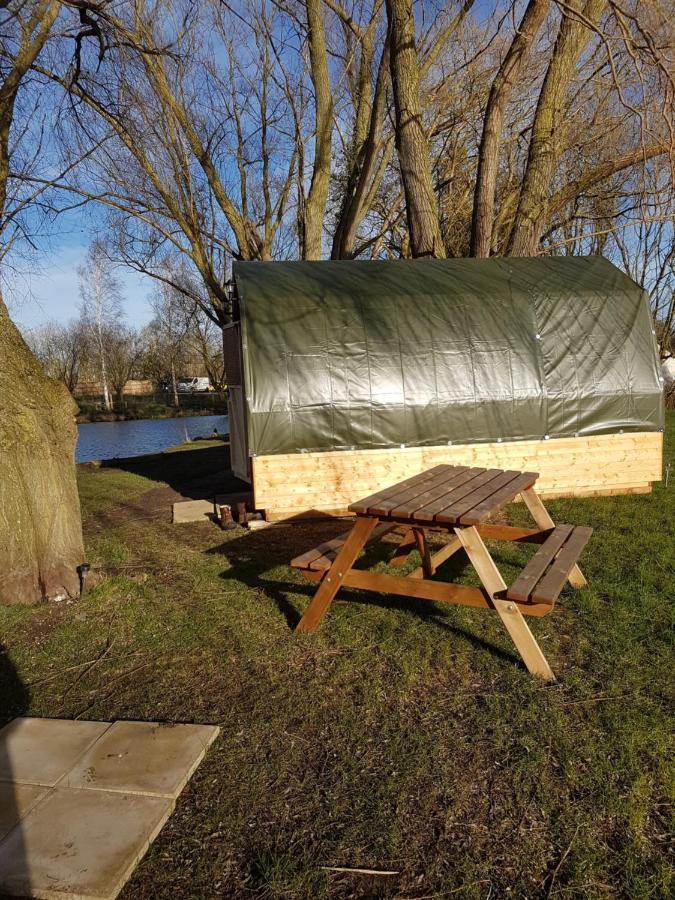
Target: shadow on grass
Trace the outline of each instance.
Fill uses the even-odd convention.
[[[30,698],[30,693],[9,656],[7,648],[0,643],[0,727],[15,717],[24,715],[28,709]],[[22,829],[20,822],[21,812],[16,794],[19,789],[12,784],[0,784],[0,841],[10,833],[10,826],[14,828],[13,863],[15,868],[27,870],[26,855]],[[0,739],[0,777],[5,782],[11,781],[13,772],[11,759],[5,742]]]
[[[29,690],[23,682],[10,658],[6,647],[0,644],[0,726],[14,717],[24,715],[29,705],[30,695]]]
[[[222,443],[206,447],[195,441],[194,448],[164,452],[137,457],[112,459],[103,462],[102,467],[126,471],[168,486],[188,499],[212,499],[216,493],[250,493],[250,485],[236,478],[230,470],[230,460],[229,445]]]
[[[288,594],[304,596],[309,603],[317,589],[319,582],[310,582],[298,575],[291,575],[290,566],[288,580],[274,577],[276,569],[289,566],[290,560],[309,549],[344,533],[351,526],[348,520],[322,519],[311,522],[298,520],[242,534],[206,552],[224,557],[230,565],[229,569],[221,573],[221,579],[241,582],[269,597],[284,617],[290,630],[295,630],[305,609],[299,611],[289,598]],[[395,613],[413,614],[431,625],[465,640],[477,649],[487,650],[498,657],[525,669],[517,653],[512,653],[462,627],[448,621],[442,605],[419,598],[397,596],[346,588],[339,592],[335,602],[343,601],[390,610]],[[358,562],[358,569],[370,569],[387,563],[397,545],[386,540],[370,544]],[[451,582],[459,581],[469,562],[463,551],[459,551],[443,563],[432,580]],[[402,574],[399,569],[390,569],[392,574]],[[486,611],[472,610],[478,616]]]

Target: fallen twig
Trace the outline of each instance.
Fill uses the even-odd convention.
[[[107,682],[107,687],[118,682],[122,679],[137,672],[142,669],[152,664],[156,660],[152,659],[139,665],[120,674]],[[72,718],[76,720],[86,713],[98,702],[106,700],[114,693],[114,689],[108,691],[102,697],[98,694],[82,709]]]
[[[569,854],[580,827],[578,824],[566,849],[559,860],[551,875],[548,890],[546,896],[547,898],[551,897],[554,884],[560,869]]]
[[[360,868],[341,867],[323,866],[318,867],[325,871],[337,872],[355,874],[379,876],[394,876],[400,874],[399,871],[389,870],[380,870]]]
[[[103,658],[104,653],[98,657],[76,664],[64,668],[36,680],[26,682],[26,686],[30,687],[55,680],[69,672],[97,663]],[[133,651],[120,657],[116,657],[116,659],[125,659],[137,655],[139,651]]]
[[[619,695],[605,695],[601,694],[586,698],[565,701],[560,705],[564,706],[607,701],[623,699],[631,697],[636,697],[641,696],[640,692],[633,692]]]
[[[63,694],[62,699],[62,704],[70,692],[93,668],[105,658],[115,644],[115,638],[111,639],[109,637],[104,648],[98,656],[89,662],[66,689]]]
[[[465,884],[453,889],[441,893],[435,892],[432,894],[418,895],[411,897],[397,897],[396,900],[440,900],[441,897],[447,897],[461,892],[465,893],[470,888],[480,884],[488,884],[490,879],[480,879],[469,884]],[[488,898],[490,895],[488,892]]]

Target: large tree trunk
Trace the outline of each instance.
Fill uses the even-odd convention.
[[[539,96],[532,127],[526,167],[507,254],[515,256],[533,256],[538,252],[540,239],[545,226],[552,183],[563,145],[564,114],[565,103],[578,59],[593,34],[591,28],[596,25],[606,5],[606,0],[573,0],[563,8],[563,15],[551,58]],[[581,13],[581,17],[574,16],[574,12]]]
[[[77,435],[75,421],[76,404],[63,384],[47,377],[19,334],[0,298],[0,603],[27,603],[79,594],[79,580],[77,569],[84,559],[80,509],[75,477],[74,450]]]
[[[387,153],[386,146],[382,144],[382,123],[385,115],[389,62],[389,42],[385,42],[380,60],[371,110],[366,134],[356,149],[356,156],[349,174],[342,205],[333,240],[331,259],[347,259],[353,256],[353,250],[358,228],[367,210],[367,205],[364,201],[373,188],[373,178],[377,180],[378,162],[378,154]]]
[[[530,0],[518,29],[493,82],[486,107],[479,153],[472,222],[471,247],[470,255],[481,258],[490,257],[494,219],[494,204],[504,113],[513,87],[518,81],[524,60],[545,16],[549,0]]]
[[[311,78],[314,90],[316,128],[314,146],[314,162],[311,182],[305,205],[303,248],[303,258],[310,260],[321,259],[323,225],[329,188],[331,171],[331,153],[333,118],[333,100],[329,76],[322,4],[321,0],[307,0],[306,4]]]
[[[437,203],[432,180],[428,143],[423,123],[420,99],[420,75],[415,43],[415,31],[411,0],[386,0],[389,30],[390,64],[396,123],[396,144],[405,196],[412,257],[445,257],[445,249],[440,227]]]

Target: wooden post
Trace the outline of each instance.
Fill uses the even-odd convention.
[[[431,562],[434,571],[446,560],[456,552],[462,548],[461,542],[455,537],[451,537],[450,541],[435,553],[431,555]],[[408,578],[421,579],[424,575],[424,570],[422,565],[408,574]]]
[[[407,529],[398,545],[394,554],[389,561],[390,566],[398,567],[404,565],[407,560],[410,553],[416,546],[416,541],[412,529]]]
[[[331,567],[326,573],[319,586],[313,598],[297,626],[295,631],[310,633],[315,631],[329,607],[357,557],[369,538],[378,522],[378,518],[357,517],[356,522],[337,555]]]
[[[423,529],[414,527],[413,531],[415,540],[422,562],[422,569],[424,577],[430,578],[435,573],[435,568],[431,558],[429,549]]]
[[[544,655],[536,641],[516,604],[500,597],[505,597],[507,587],[476,528],[472,526],[467,528],[455,528],[456,533],[479,577],[490,597],[495,608],[529,671],[547,681],[554,681],[555,677]]]

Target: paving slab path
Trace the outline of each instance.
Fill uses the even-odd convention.
[[[0,895],[73,900],[111,900],[115,898],[174,809],[175,801],[220,731],[217,726],[136,722],[92,722],[18,717],[0,730]]]

